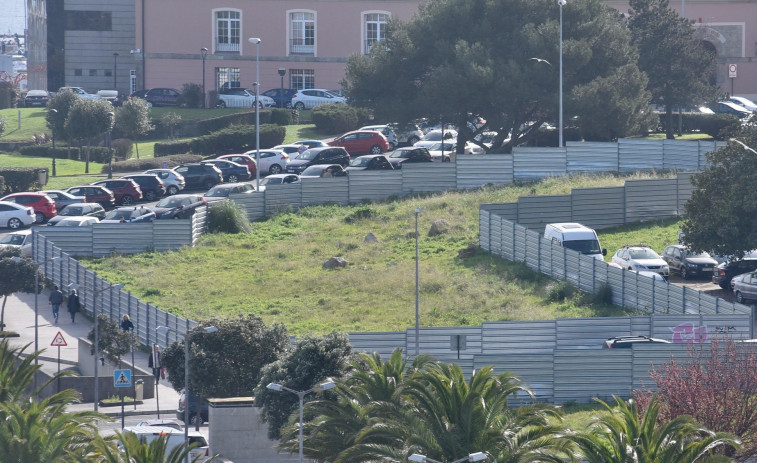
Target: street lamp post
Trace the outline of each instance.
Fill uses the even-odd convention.
[[[115,116],[114,112],[108,112],[110,122],[109,127],[107,134],[107,141],[109,157],[108,168],[108,179],[112,179],[112,129],[114,121],[114,116]]]
[[[559,6],[559,147],[563,148],[563,69],[563,6],[567,3],[566,0],[558,0],[557,2]]]
[[[278,73],[280,77],[281,82],[280,83],[281,90],[280,97],[280,108],[284,108],[284,77],[286,73],[286,69],[284,68],[278,68]]]
[[[51,125],[52,135],[52,176],[55,177],[56,175],[56,162],[55,139],[55,127],[58,110],[56,109],[50,109],[49,112],[53,114],[53,120]]]
[[[183,335],[185,347],[184,358],[184,394],[185,398],[184,411],[184,421],[185,447],[188,448],[189,444],[188,430],[189,428],[189,409],[191,397],[189,387],[189,342],[192,335],[190,332],[183,334],[177,332],[171,328],[164,326],[158,326],[155,331],[159,334],[166,335],[169,331],[173,331],[178,334]],[[211,333],[218,331],[218,328],[214,326],[204,327],[202,332]],[[186,462],[189,463],[189,454],[187,453],[186,458]]]
[[[119,55],[118,51],[113,53],[114,61],[113,75],[114,79],[114,90],[117,90],[117,59]]]
[[[267,386],[268,389],[276,391],[286,391],[297,395],[299,399],[299,462],[304,463],[303,444],[304,443],[303,436],[303,416],[304,396],[311,392],[318,392],[327,390],[335,387],[337,385],[332,381],[327,381],[310,389],[303,391],[297,391],[276,383],[269,383]]]
[[[202,104],[201,106],[204,110],[206,107],[206,99],[205,76],[205,63],[208,52],[207,48],[203,47],[200,51],[201,51],[202,63]]]
[[[258,99],[260,83],[259,76],[259,46],[262,41],[260,38],[249,38],[248,41],[256,45],[256,80],[254,84],[255,88],[255,92],[256,132],[256,190],[258,190],[260,185],[260,154],[259,131],[260,126],[259,121],[259,103]]]
[[[92,308],[94,320],[94,411],[97,412],[99,407],[99,364],[98,366],[99,358],[99,332],[98,313],[96,301],[97,295],[107,290],[123,288],[123,284],[110,284],[109,286],[93,291],[93,306]]]
[[[417,207],[415,210],[415,350],[416,358],[419,354],[419,264],[418,241],[418,216],[423,210]]]
[[[485,460],[488,456],[482,452],[477,452],[467,455],[467,456],[457,460],[455,460],[451,463],[476,462]],[[442,463],[438,461],[425,456],[420,454],[414,453],[408,458],[410,462],[429,463]]]

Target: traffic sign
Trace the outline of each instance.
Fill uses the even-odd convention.
[[[51,346],[56,346],[58,347],[67,346],[67,343],[64,338],[61,332],[59,331],[54,338],[51,344]]]
[[[729,78],[736,78],[737,76],[737,64],[729,64],[728,66]]]
[[[131,381],[131,369],[124,369],[122,370],[114,370],[114,387],[131,387],[132,382]]]

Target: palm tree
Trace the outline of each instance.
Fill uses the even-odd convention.
[[[703,463],[730,462],[734,460],[724,456],[714,455],[714,451],[730,446],[740,446],[739,439],[724,433],[715,433],[696,424],[690,416],[679,416],[665,423],[659,423],[660,401],[654,397],[641,417],[637,403],[633,400],[624,401],[616,397],[613,406],[598,400],[610,414],[598,418],[590,430],[568,436],[577,444],[580,454],[590,463]]]
[[[94,460],[98,463],[184,463],[191,449],[197,446],[195,442],[186,447],[183,445],[175,446],[169,453],[168,449],[168,437],[161,437],[148,443],[144,437],[139,437],[131,432],[118,432],[110,438],[97,437],[93,445],[94,449]],[[191,462],[196,462],[205,457],[197,456]],[[120,441],[120,450],[116,445],[116,441]],[[215,460],[215,457],[204,461],[209,462]]]

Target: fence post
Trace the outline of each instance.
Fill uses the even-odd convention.
[[[149,303],[146,303],[146,311],[145,318],[146,318],[145,325],[146,329],[145,327],[146,334],[145,335],[148,346],[152,344],[154,344],[151,340],[151,331],[150,326],[149,307]],[[157,338],[157,333],[156,336]]]
[[[721,298],[716,297],[715,300],[715,313],[718,314],[719,314],[719,299]]]
[[[537,239],[537,268],[539,273],[541,273],[541,258],[542,238],[539,236]]]
[[[656,309],[655,308],[655,298],[656,288],[655,286],[656,280],[654,277],[652,280],[652,313],[654,314]]]

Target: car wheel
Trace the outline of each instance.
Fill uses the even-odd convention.
[[[156,193],[153,191],[149,190],[145,192],[145,199],[148,201],[152,201],[156,199]]]
[[[280,174],[282,171],[282,167],[276,164],[274,164],[269,167],[269,173],[272,174]]]
[[[688,278],[688,271],[687,271],[685,266],[682,266],[680,270],[681,278],[685,280]]]
[[[303,110],[305,107],[304,103],[302,102],[297,102],[295,105],[295,109],[299,110]]]
[[[444,157],[442,161],[443,162],[451,162],[451,161],[450,157]]]
[[[204,185],[206,186],[204,187],[208,190],[214,186],[215,186],[215,183],[211,180],[207,180]]]
[[[230,183],[236,183],[238,182],[238,178],[237,176],[232,174],[233,175],[229,175],[227,181]]]
[[[20,229],[23,225],[20,219],[14,217],[9,220],[7,224],[7,227],[14,230]]]
[[[127,206],[133,204],[133,198],[129,195],[124,195],[121,200],[121,204],[125,206]]]
[[[743,304],[745,300],[745,299],[740,291],[736,291],[735,295],[738,303]]]
[[[419,137],[415,136],[411,136],[408,140],[408,144],[411,146],[418,142],[420,140]]]
[[[190,417],[190,425],[195,426],[199,423],[201,426],[203,423],[203,421],[201,416],[197,414],[195,414]]]
[[[373,145],[375,146],[371,147],[370,152],[372,154],[381,154],[382,152],[382,148],[377,145]]]
[[[45,215],[39,212],[36,212],[35,215],[35,223],[43,223],[45,220]]]
[[[172,185],[168,187],[167,192],[168,195],[173,195],[177,194],[179,190],[177,186],[173,185]]]

